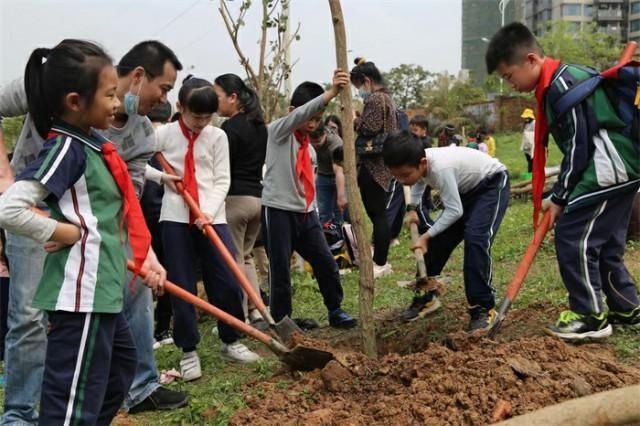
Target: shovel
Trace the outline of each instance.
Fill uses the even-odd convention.
[[[521,261],[511,282],[507,288],[506,295],[500,307],[495,320],[489,329],[488,334],[489,338],[494,338],[500,330],[503,321],[513,302],[516,298],[523,284],[527,274],[535,258],[536,254],[550,227],[551,215],[546,211],[541,222],[535,231],[533,239],[529,245]]]
[[[210,224],[206,224],[203,228],[203,232],[209,239],[221,255],[225,262],[237,279],[250,300],[256,307],[269,326],[278,336],[284,342],[289,342],[294,334],[304,334],[292,319],[286,316],[280,321],[276,323],[261,298],[256,292],[238,265],[236,261]],[[179,181],[174,183],[178,191],[183,197],[192,213],[201,219],[203,215],[198,205],[189,193],[185,191],[182,182]],[[166,173],[176,175],[175,171],[160,152],[155,155],[162,166]]]
[[[289,366],[294,370],[309,371],[322,368],[330,361],[334,359],[334,355],[330,352],[298,344],[292,350],[286,347],[276,339],[262,332],[209,303],[186,291],[180,287],[168,281],[165,281],[164,288],[165,291],[206,312],[220,321],[224,322],[235,329],[253,338],[267,346],[281,361]],[[133,272],[135,271],[135,265],[130,259],[127,264],[128,269]],[[138,274],[144,278],[148,272],[143,267]]]
[[[427,284],[427,277],[426,266],[424,260],[424,256],[423,252],[420,248],[416,248],[412,250],[417,264],[418,272],[418,276],[416,279],[415,289],[419,289]],[[416,246],[415,245],[420,235],[418,229],[417,223],[410,223],[410,233],[412,245]]]

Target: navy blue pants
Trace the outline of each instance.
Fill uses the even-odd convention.
[[[381,187],[375,180],[365,165],[361,165],[358,170],[357,180],[364,208],[371,221],[373,229],[373,237],[374,249],[373,260],[376,264],[381,266],[387,263],[389,247],[391,238],[389,222],[387,216],[387,211],[386,207],[388,199],[386,189]]]
[[[162,225],[162,237],[168,280],[197,296],[197,263],[201,266],[204,286],[210,303],[240,320],[245,321],[242,304],[243,294],[239,283],[221,256],[208,239],[196,226],[183,223],[164,221]],[[184,351],[194,351],[200,339],[197,325],[195,308],[190,304],[172,295],[171,299],[174,321],[173,335],[175,344]],[[235,256],[235,248],[228,224],[213,225],[215,231],[232,255]],[[222,321],[218,321],[219,338],[225,343],[232,343],[239,339],[239,333]]]
[[[330,251],[318,218],[315,212],[306,213],[299,213],[263,206],[262,211],[262,227],[263,239],[269,260],[269,277],[270,311],[276,321],[292,314],[292,298],[290,268],[290,262],[293,251],[299,253],[312,267],[325,305],[330,312],[340,307],[343,297],[343,290],[341,285],[338,266]]]
[[[56,311],[47,313],[51,329],[48,334],[45,366],[40,403],[40,413],[39,424],[46,425],[78,424],[83,425],[108,425],[116,415],[131,385],[137,365],[136,349],[124,314],[81,313]]]
[[[387,220],[389,224],[390,238],[393,239],[398,237],[402,229],[404,216],[406,209],[403,185],[394,179],[391,184],[389,190],[386,195],[387,197],[386,210]]]
[[[495,305],[494,290],[492,286],[492,267],[491,248],[497,232],[505,213],[510,197],[509,180],[506,172],[499,172],[484,180],[469,193],[461,195],[463,206],[463,216],[451,226],[441,233],[430,239],[425,260],[428,276],[436,276],[440,274],[454,249],[464,240],[464,254],[463,269],[466,298],[470,306],[482,306],[490,310]]]
[[[569,294],[570,310],[581,314],[598,313],[603,312],[602,292],[606,295],[607,304],[612,311],[629,311],[640,305],[637,288],[623,261],[627,233],[633,202],[637,188],[627,194],[620,195],[593,205],[567,211],[557,221],[555,227],[555,240],[557,257],[560,271],[564,284]]]

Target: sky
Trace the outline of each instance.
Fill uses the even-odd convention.
[[[219,0],[0,0],[0,85],[21,76],[30,52],[37,47],[51,47],[64,38],[80,38],[95,41],[104,47],[116,61],[137,42],[149,39],[161,40],[174,50],[189,73],[212,80],[215,76],[230,72],[245,76],[218,10]],[[461,45],[461,0],[342,0],[342,6],[345,17],[350,64],[357,55],[372,61],[383,71],[403,63],[420,65],[433,72],[447,71],[456,74],[460,67]],[[300,40],[294,43],[291,53],[292,61],[297,61],[292,73],[293,86],[305,80],[320,82],[330,81],[335,62],[333,27],[327,0],[291,0],[291,20],[294,25],[300,24]],[[250,60],[257,61],[260,15],[259,0],[254,0],[240,35],[240,44]],[[230,0],[231,10],[237,10],[241,0]],[[175,100],[177,93],[174,89],[169,98]],[[183,72],[178,77],[178,84],[187,73]]]

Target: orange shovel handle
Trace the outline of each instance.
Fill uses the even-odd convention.
[[[257,309],[262,313],[267,312],[267,308],[262,299],[256,292],[238,265],[236,261],[217,234],[212,226],[208,224],[203,227],[203,231],[218,251],[229,268],[237,279],[250,300],[254,303]],[[182,182],[175,182],[179,193],[182,195],[190,210],[199,218],[204,218],[203,214],[198,205],[190,194],[184,190]],[[169,174],[176,175],[175,171],[161,153],[156,153],[156,158],[160,163],[163,169]]]
[[[269,335],[265,334],[218,308],[190,293],[173,283],[167,280],[164,284],[164,290],[169,293],[195,306],[211,315],[219,320],[224,322],[235,329],[244,333],[267,345],[271,344],[272,339]],[[135,264],[129,259],[127,265],[128,269],[133,272],[135,271]],[[142,268],[138,274],[144,278],[148,272],[146,269]]]
[[[637,42],[633,41],[629,41],[626,45],[622,55],[621,56],[619,60],[619,63],[624,64],[629,62],[632,60],[635,53],[638,45]]]
[[[514,301],[534,260],[537,252],[547,233],[550,227],[551,215],[546,211],[541,222],[535,231],[533,239],[529,245],[518,267],[512,280],[508,286],[506,294],[507,299]]]

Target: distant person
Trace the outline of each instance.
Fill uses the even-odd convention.
[[[524,155],[527,163],[527,172],[531,173],[533,169],[534,143],[535,117],[532,109],[527,108],[522,112],[521,117],[523,120],[523,131],[522,140],[520,148]]]
[[[328,129],[334,132],[342,139],[343,137],[343,131],[341,119],[336,115],[332,114],[326,117],[324,123],[327,128]]]
[[[461,145],[462,140],[462,136],[456,134],[456,130],[453,124],[447,123],[442,129],[438,137],[438,147],[457,146]]]
[[[385,165],[380,152],[359,155],[358,183],[365,210],[373,225],[373,240],[374,246],[373,261],[374,277],[379,278],[392,272],[392,268],[388,261],[388,255],[391,239],[391,232],[387,215],[387,204],[393,177]],[[355,58],[356,65],[351,71],[351,82],[358,91],[359,95],[364,100],[364,106],[361,116],[356,121],[356,131],[359,137],[369,140],[378,135],[387,133],[397,130],[396,106],[389,91],[386,87],[382,75],[374,63],[361,58]]]
[[[569,310],[563,311],[556,322],[546,327],[545,332],[565,340],[602,339],[612,335],[612,324],[633,329],[640,329],[640,300],[637,286],[624,263],[627,231],[633,203],[640,184],[640,162],[638,158],[638,140],[627,137],[622,131],[628,124],[619,118],[616,105],[612,105],[603,86],[598,87],[568,113],[557,117],[552,106],[567,92],[592,76],[584,67],[566,64],[545,55],[534,34],[522,23],[512,23],[502,28],[491,38],[485,58],[488,74],[495,72],[520,92],[535,92],[537,102],[534,147],[535,152],[533,176],[534,221],[540,208],[548,213],[553,224],[557,259],[561,276],[569,295]],[[549,130],[563,155],[558,178],[547,199],[541,200],[545,177],[544,156]]]
[[[418,141],[422,143],[425,148],[428,148],[432,147],[432,141],[429,135],[429,122],[426,116],[421,114],[419,114],[412,117],[409,122],[410,132]]]
[[[342,210],[338,204],[338,193],[345,193],[344,184],[344,180],[341,181],[342,188],[338,189],[336,179],[335,168],[333,162],[333,154],[336,149],[343,146],[342,139],[321,121],[316,128],[309,133],[310,141],[316,152],[317,158],[316,194],[317,200],[319,217],[321,224],[332,223],[337,225],[341,225],[343,221],[343,217]]]

